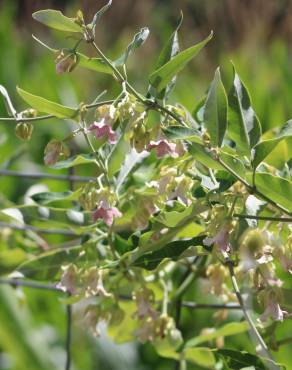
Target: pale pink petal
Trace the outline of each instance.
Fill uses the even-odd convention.
[[[167,142],[169,141],[163,140],[161,140],[156,142],[152,140],[148,146],[148,150],[150,150],[155,149],[156,151],[157,157],[160,158],[164,157],[165,155],[169,155],[173,157],[173,158],[177,158],[179,155],[176,151],[176,144],[172,143]]]

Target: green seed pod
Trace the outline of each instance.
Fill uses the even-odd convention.
[[[57,57],[55,61],[56,65],[56,70],[57,74],[69,73],[70,72],[75,68],[78,63],[78,58],[77,54],[73,53],[65,54],[64,51],[61,51]]]
[[[133,129],[130,141],[131,146],[136,149],[137,152],[139,153],[143,151],[148,143],[150,142],[150,137],[149,132],[146,131],[144,125],[140,124],[136,124]]]
[[[31,138],[33,130],[33,125],[30,123],[23,123],[21,122],[16,125],[15,130],[16,136],[22,140],[27,141]]]

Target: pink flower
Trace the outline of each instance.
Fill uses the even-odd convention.
[[[219,231],[213,238],[207,237],[203,240],[204,245],[209,246],[210,246],[213,244],[214,244],[222,251],[226,252],[230,250],[229,237],[229,232],[230,230],[228,225],[224,225]]]
[[[97,208],[93,214],[93,218],[95,222],[96,221],[99,219],[103,219],[103,220],[107,226],[111,226],[113,224],[114,218],[118,218],[122,216],[121,212],[115,207],[110,207],[108,208],[106,207],[102,204],[101,206]]]
[[[283,321],[284,316],[287,315],[287,312],[282,310],[280,307],[279,303],[276,300],[272,299],[269,303],[264,312],[260,317],[260,320],[264,322],[265,321],[270,317],[274,320],[277,321]]]
[[[156,142],[154,141],[150,141],[150,144],[149,144],[147,149],[150,151],[150,150],[155,149],[156,151],[157,157],[160,158],[164,157],[165,155],[169,155],[174,158],[177,158],[179,155],[178,150],[177,152],[176,144],[168,142],[169,141],[164,140],[160,140]]]
[[[116,133],[113,131],[111,126],[107,124],[104,123],[104,119],[100,120],[102,121],[96,122],[95,122],[89,126],[88,130],[91,131],[95,131],[95,135],[98,140],[98,138],[107,137],[108,141],[112,144],[116,143]]]

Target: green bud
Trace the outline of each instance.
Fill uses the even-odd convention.
[[[21,122],[16,125],[15,130],[16,136],[22,140],[27,141],[31,138],[33,130],[33,125],[30,123],[25,123]]]

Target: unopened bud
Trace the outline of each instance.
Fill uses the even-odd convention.
[[[15,130],[16,136],[22,140],[27,141],[31,138],[33,130],[33,125],[30,123],[21,123],[23,122],[16,124]]]
[[[57,74],[69,73],[70,72],[75,68],[78,63],[78,58],[77,54],[73,53],[72,52],[66,55],[63,50],[61,52],[57,57],[55,61],[56,65],[56,70]]]
[[[46,165],[53,165],[57,162],[61,155],[65,157],[66,159],[69,155],[69,150],[62,141],[55,140],[51,140],[47,145],[45,149],[44,154],[45,154],[44,161]]]
[[[26,111],[21,112],[21,117],[24,118],[33,118],[37,116],[37,110],[36,110],[32,108],[28,109],[24,110]]]

